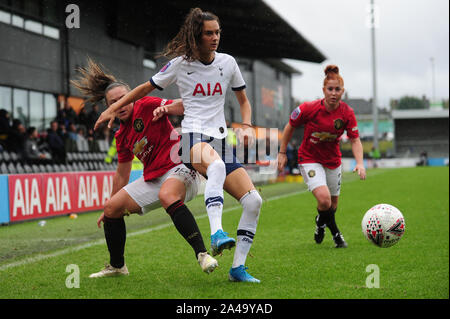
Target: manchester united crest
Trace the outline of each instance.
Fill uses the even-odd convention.
[[[308,176],[311,178],[313,178],[316,174],[315,170],[311,170],[309,171],[308,172]]]
[[[342,129],[344,125],[344,121],[341,119],[337,119],[335,120],[334,121],[334,127],[337,131],[338,130]]]
[[[139,133],[143,131],[144,129],[144,123],[142,119],[141,118],[137,118],[139,119],[134,120],[133,125],[134,130]]]

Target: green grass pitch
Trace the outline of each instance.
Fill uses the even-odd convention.
[[[46,225],[42,227],[35,221],[0,227],[0,298],[15,299],[79,298],[194,299],[436,299],[449,299],[449,167],[423,167],[415,168],[369,170],[367,180],[361,181],[352,173],[344,174],[337,216],[337,222],[349,245],[348,249],[335,249],[328,229],[323,244],[317,245],[313,239],[315,208],[315,200],[302,183],[281,183],[258,187],[264,200],[257,232],[247,264],[252,275],[261,280],[261,284],[231,283],[227,278],[234,251],[226,251],[218,258],[219,266],[211,275],[203,273],[197,263],[192,250],[177,232],[165,212],[159,209],[145,216],[131,216],[126,218],[128,235],[125,256],[130,275],[125,277],[90,279],[89,274],[100,270],[109,258],[103,238],[103,230],[96,227],[99,212],[80,214],[76,220],[65,216],[46,220]],[[369,208],[378,203],[389,203],[399,208],[406,219],[406,232],[398,244],[390,248],[378,248],[365,239],[361,230],[361,218]],[[224,230],[234,237],[241,212],[238,202],[227,196],[223,218]],[[205,214],[201,195],[188,204],[196,217],[208,248],[210,241],[208,219]],[[372,272],[366,272],[367,265],[377,265],[379,270],[379,288],[368,288],[365,281]],[[67,265],[77,265],[79,270],[79,288],[67,288],[66,281],[74,272],[66,272]]]

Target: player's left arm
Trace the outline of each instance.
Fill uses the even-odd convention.
[[[359,137],[359,132],[355,115],[353,109],[348,107],[346,116],[348,120],[346,127],[346,131],[351,143],[352,152],[354,157],[356,161],[356,165],[352,172],[357,172],[361,180],[364,180],[366,177],[366,171],[364,166],[363,157],[363,147],[361,141]]]
[[[356,165],[354,169],[353,168],[353,172],[357,172],[361,180],[364,180],[366,177],[366,172],[363,161],[363,147],[359,137],[355,137],[357,138],[352,138],[350,139],[353,155],[356,161]]]
[[[255,134],[254,130],[252,126],[251,117],[251,106],[246,93],[245,89],[240,90],[235,90],[234,92],[240,106],[241,117],[242,117],[243,130],[237,130],[236,133],[238,140],[243,141],[245,136],[249,137],[248,138],[248,145],[253,145],[255,138]]]

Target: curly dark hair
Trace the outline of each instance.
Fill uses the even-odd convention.
[[[178,33],[167,45],[165,49],[160,55],[171,59],[182,55],[187,61],[191,62],[199,59],[199,50],[198,50],[201,39],[203,24],[204,21],[210,21],[215,20],[220,24],[219,18],[211,12],[203,11],[199,8],[192,8],[186,18]]]

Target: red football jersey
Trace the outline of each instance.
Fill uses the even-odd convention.
[[[115,133],[118,157],[120,163],[132,161],[134,155],[143,163],[144,167],[143,175],[146,181],[162,176],[169,170],[180,163],[178,155],[178,148],[179,136],[171,124],[167,115],[155,122],[152,122],[154,109],[162,105],[173,103],[172,100],[167,100],[155,97],[144,97],[134,103],[132,117],[125,123],[121,123],[119,130]]]
[[[313,163],[319,163],[328,168],[335,169],[341,165],[341,155],[339,144],[342,134],[347,130],[347,136],[351,139],[359,137],[357,123],[353,109],[344,102],[341,101],[337,109],[330,112],[326,110],[323,99],[310,102],[306,102],[297,107],[291,114],[289,122],[292,127],[298,127],[304,124],[304,134],[302,143],[298,151],[298,164]]]

